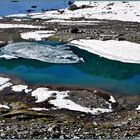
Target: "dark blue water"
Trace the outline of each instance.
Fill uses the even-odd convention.
[[[76,64],[57,64],[47,63],[35,60],[23,59],[22,58],[11,60],[0,59],[0,73],[4,73],[11,74],[31,83],[41,83],[58,84],[84,86],[94,87],[98,88],[115,93],[128,94],[140,94],[140,65],[136,64],[131,64],[114,61],[103,58],[72,46],[71,47],[72,51],[77,55],[80,57],[84,58],[85,62],[81,62]],[[48,42],[47,44],[57,47],[55,42]]]

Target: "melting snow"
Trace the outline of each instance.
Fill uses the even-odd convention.
[[[13,28],[36,28],[40,29],[41,28],[45,28],[41,26],[36,26],[24,24],[6,24],[0,23],[0,29]]]
[[[6,83],[0,86],[0,90],[1,92],[4,88],[12,86],[13,84],[9,82]]]
[[[42,102],[46,100],[53,95],[53,93],[57,92],[56,91],[52,91],[47,88],[38,88],[32,92],[32,96],[35,96],[36,100],[37,98],[36,102]]]
[[[24,90],[26,94],[27,93],[28,93],[32,91],[32,89],[26,89]]]
[[[113,60],[115,60],[128,63],[139,63],[140,65],[140,44],[134,43],[127,41],[122,41],[110,40],[106,41],[96,40],[92,40],[80,39],[82,40],[77,40],[71,41],[71,44],[81,49],[91,52],[91,53],[99,55],[99,56]]]
[[[7,78],[0,77],[0,85],[2,85],[10,80],[11,79]]]
[[[72,101],[68,99],[65,98],[69,96],[68,95],[69,91],[52,91],[47,88],[40,88],[36,89],[36,90],[32,92],[32,96],[35,96],[36,100],[36,102],[41,102],[45,101],[50,97],[52,96],[56,98],[56,99],[49,100],[49,102],[55,106],[60,109],[63,108],[71,110],[84,112],[89,113],[95,114],[99,113],[110,112],[112,111],[111,108],[106,109],[100,108],[90,108],[84,107],[80,105],[75,103]]]
[[[50,109],[44,108],[29,108],[28,110],[41,111],[45,111]]]
[[[55,31],[49,31],[43,30],[45,31],[40,30],[42,31],[37,31],[31,32],[21,33],[21,38],[25,39],[26,40],[33,39],[37,41],[40,41],[44,38],[50,37],[50,36],[54,35]]]
[[[22,91],[27,89],[29,87],[26,85],[14,85],[13,87],[12,85],[12,90],[16,92],[22,92]]]
[[[116,101],[113,96],[110,96],[110,97],[109,101],[113,103],[116,103]]]
[[[0,108],[10,109],[10,107],[9,106],[0,104]]]
[[[140,105],[138,105],[138,108],[137,106],[136,110],[140,110]]]

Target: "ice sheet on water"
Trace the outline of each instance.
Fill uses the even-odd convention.
[[[48,45],[35,42],[19,42],[21,43],[17,43],[9,44],[6,46],[0,49],[0,58],[11,59],[15,58],[19,58],[32,59],[37,60],[45,62],[54,63],[77,63],[82,60],[77,55],[72,52],[68,46],[61,45],[57,46],[50,46]]]

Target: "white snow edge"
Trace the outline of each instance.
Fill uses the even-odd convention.
[[[140,105],[137,105],[139,106],[135,109],[138,111],[140,111]]]
[[[0,104],[0,108],[10,109],[10,107],[9,106]]]
[[[24,24],[6,24],[0,23],[0,29],[4,29],[13,28],[37,28],[40,29],[45,27],[42,26],[37,26]]]
[[[92,39],[94,40],[79,39],[81,40],[74,40],[70,42],[70,44],[75,46],[79,48],[87,51],[100,56],[108,59],[113,60],[119,61],[127,63],[136,63],[140,64],[140,44],[134,43],[127,41],[123,41],[109,40],[105,41],[97,40]]]

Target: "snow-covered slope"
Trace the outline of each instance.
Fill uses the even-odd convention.
[[[32,19],[33,18],[51,19],[67,19],[83,17],[87,19],[94,19],[92,18],[103,19],[118,20],[127,21],[140,22],[140,2],[138,1],[127,1],[129,2],[118,1],[114,2],[110,1],[100,1],[96,2],[92,1],[93,2],[85,1],[76,1],[75,4],[79,7],[82,5],[87,5],[92,7],[79,9],[73,11],[66,9],[65,8],[65,12],[61,13],[56,10],[57,11],[48,11],[44,13],[35,13],[30,15]],[[22,16],[28,16],[26,15],[19,15]],[[20,16],[18,15],[13,15],[16,16]]]

